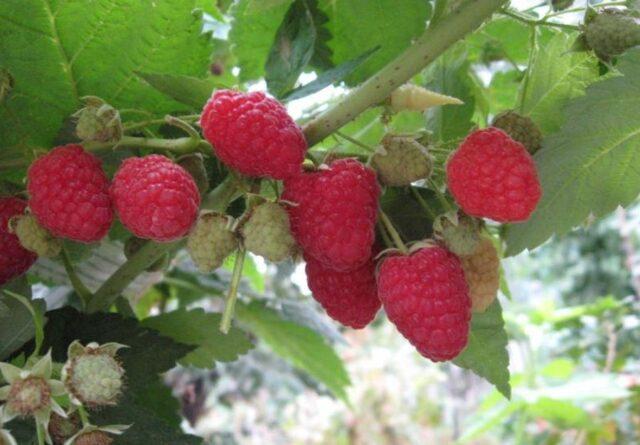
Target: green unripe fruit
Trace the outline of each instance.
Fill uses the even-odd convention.
[[[382,184],[393,186],[403,186],[408,185],[417,180],[428,178],[432,171],[433,161],[426,148],[414,139],[409,137],[391,135],[387,135],[382,139],[382,144],[373,156],[371,165],[376,170],[379,179]]]
[[[128,238],[124,245],[124,253],[126,258],[130,259],[149,241],[138,237],[133,236]],[[147,272],[156,272],[161,271],[165,269],[169,266],[169,254],[165,252],[162,256],[146,269]]]
[[[79,119],[76,125],[76,136],[83,141],[112,142],[119,141],[123,134],[123,129],[119,113],[116,109],[99,98],[92,96],[88,96],[84,98],[86,106],[73,115]]]
[[[187,240],[187,248],[193,261],[201,272],[206,273],[210,272],[221,266],[223,262],[238,246],[238,240],[234,232],[230,229],[231,221],[229,217],[211,212],[209,213],[203,213],[199,218],[195,226],[192,230]]]
[[[291,256],[295,249],[296,244],[290,230],[290,224],[287,211],[276,203],[270,202],[266,202],[257,206],[252,212],[248,220],[243,226],[241,230],[241,234],[244,240],[244,244],[247,250],[268,260],[274,262],[279,262]]]
[[[67,418],[62,417],[54,412],[51,416],[48,427],[49,433],[53,441],[54,445],[61,445],[77,433],[81,428],[81,420],[77,412],[69,415]]]
[[[113,443],[113,439],[108,436],[108,434],[102,431],[93,431],[91,432],[85,433],[79,436],[74,440],[73,445],[110,445]]]
[[[471,255],[475,252],[479,245],[481,239],[480,234],[480,220],[471,217],[462,213],[450,213],[438,216],[433,225],[434,237],[445,244],[450,251],[459,256]]]
[[[587,45],[595,52],[598,57],[604,61],[608,61],[614,56],[621,54],[630,48],[640,44],[640,20],[629,15],[622,11],[614,9],[605,9],[594,17],[591,21],[586,24],[584,35]]]
[[[514,111],[505,111],[494,118],[492,126],[500,129],[506,132],[514,140],[523,144],[529,153],[533,154],[541,148],[542,140],[542,134],[539,128],[536,124],[530,117],[521,115]]]
[[[55,257],[60,253],[62,246],[62,241],[56,238],[38,223],[34,216],[30,214],[16,217],[10,220],[10,228],[16,235],[20,241],[21,245],[26,249],[35,253],[40,257],[45,257],[50,258]]]
[[[77,343],[64,366],[62,374],[65,387],[74,400],[82,404],[93,407],[115,405],[120,395],[122,390],[125,371],[115,357],[115,353],[121,345],[113,346],[109,344],[101,347],[93,343],[83,347]]]
[[[176,162],[185,169],[193,178],[201,194],[209,190],[209,181],[202,154],[198,153],[193,153],[180,157]]]

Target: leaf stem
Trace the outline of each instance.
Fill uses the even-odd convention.
[[[209,151],[211,147],[209,143],[199,138],[189,137],[185,137],[173,139],[147,138],[143,137],[123,136],[118,142],[89,142],[83,143],[83,147],[89,151],[96,151],[123,148],[144,148],[168,151],[177,154],[185,154],[200,151]]]
[[[61,251],[61,256],[64,267],[68,277],[71,283],[73,288],[80,298],[83,308],[86,308],[89,301],[92,299],[93,295],[91,291],[86,287],[77,274],[72,264],[66,248],[64,245]]]
[[[466,0],[461,5],[424,32],[408,49],[357,88],[353,90],[340,101],[305,125],[304,132],[309,146],[313,146],[372,106],[384,101],[390,93],[410,79],[457,41],[481,25],[488,17],[502,6],[508,0]]]
[[[404,254],[408,253],[408,249],[402,240],[399,234],[393,225],[391,221],[384,211],[380,210],[379,215],[380,215],[380,219],[385,228],[392,239],[396,247]]]
[[[237,300],[238,289],[243,270],[244,260],[246,255],[246,251],[244,247],[240,247],[237,253],[234,265],[232,278],[226,300],[225,306],[220,325],[220,330],[223,334],[227,334],[230,329],[235,309],[235,304]]]

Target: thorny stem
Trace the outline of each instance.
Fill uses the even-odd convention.
[[[225,306],[220,325],[220,330],[223,334],[227,334],[229,332],[235,309],[235,305],[237,300],[238,289],[243,270],[244,260],[246,255],[246,251],[244,247],[240,247],[237,253],[233,271],[232,278],[226,299]]]
[[[359,87],[353,90],[338,103],[306,124],[304,128],[304,133],[310,147],[314,145],[355,118],[369,107],[382,102],[397,88],[409,80],[457,41],[477,28],[506,2],[506,0],[467,0],[432,27],[428,29],[404,52]]]
[[[92,297],[92,292],[86,287],[77,274],[71,262],[67,251],[64,246],[61,251],[61,256],[64,267],[73,288],[80,298],[83,308],[85,308]]]
[[[395,245],[401,252],[407,254],[408,250],[406,246],[402,240],[399,234],[393,225],[391,221],[384,211],[381,210],[379,213],[381,221],[388,233],[392,239]]]

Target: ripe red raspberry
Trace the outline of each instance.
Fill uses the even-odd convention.
[[[113,213],[108,191],[109,182],[101,166],[101,161],[94,155],[85,151],[81,145],[70,144],[55,148],[32,163],[27,173],[29,198],[29,207],[40,224],[54,236],[87,243],[99,241],[107,234],[113,220]]]
[[[380,191],[374,172],[356,160],[350,159],[334,161],[328,169],[298,175],[285,181],[285,187],[282,199],[292,203],[289,210],[292,233],[307,256],[312,257],[333,269],[343,271],[351,270],[363,265],[371,258]]]
[[[36,255],[22,247],[16,235],[9,232],[9,219],[15,216],[23,214],[26,207],[26,202],[17,198],[0,198],[0,286],[14,278],[26,272],[37,259]]]
[[[217,90],[204,107],[200,122],[205,137],[213,146],[214,152],[219,159],[230,167],[245,175],[255,177],[269,177],[277,179],[284,179],[300,172],[307,144],[300,129],[280,103],[260,92],[247,93],[231,90]]]
[[[541,189],[534,160],[523,145],[515,141],[500,129],[489,128],[471,133],[449,159],[447,166],[447,179],[449,189],[458,204],[464,212],[472,216],[489,218],[499,222],[518,222],[527,220],[536,207],[541,195]]]
[[[346,326],[356,329],[364,328],[374,319],[381,305],[377,292],[375,276],[375,263],[372,259],[359,268],[346,272],[335,271],[313,258],[306,258],[306,270],[308,285],[312,292],[314,299],[319,302],[331,318]]]
[[[123,225],[138,237],[166,243],[175,240],[186,235],[196,220],[200,203],[200,195],[193,179],[186,170],[163,155],[150,155],[142,158],[135,157],[126,159],[115,174],[111,188],[111,194],[116,211]]]
[[[456,256],[442,247],[424,247],[409,255],[392,256],[385,259],[380,268],[378,276],[378,293],[388,317],[398,329],[417,349],[423,356],[437,362],[453,359],[462,351],[467,344],[471,314],[471,304],[468,288],[460,261]]]

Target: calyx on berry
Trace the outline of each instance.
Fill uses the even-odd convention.
[[[78,405],[85,405],[94,407],[99,406],[115,405],[121,393],[125,371],[116,358],[117,351],[127,346],[116,343],[108,343],[101,345],[90,343],[84,347],[77,339],[68,347],[68,359],[62,370],[62,378],[65,387],[71,396],[72,402]]]
[[[55,237],[47,230],[39,224],[33,215],[28,213],[24,215],[12,218],[9,223],[10,229],[18,238],[22,246],[26,249],[36,254],[40,257],[52,258],[57,256],[60,252],[62,248],[62,244],[61,240]]]
[[[51,379],[52,371],[52,362],[50,351],[31,366],[28,365],[23,369],[8,363],[0,363],[0,372],[7,385],[0,389],[0,400],[5,402],[2,412],[2,421],[9,421],[16,417],[34,417],[36,422],[46,428],[52,412],[56,413],[61,416],[66,417],[66,413],[53,397],[62,396],[65,392],[64,386],[61,381]]]
[[[64,445],[109,445],[114,442],[110,435],[120,435],[129,428],[129,425],[119,425],[97,426],[88,424],[65,442]]]
[[[76,127],[76,136],[83,141],[112,142],[119,141],[123,134],[123,128],[118,110],[114,108],[99,97],[91,96],[87,96],[83,98],[86,106],[73,115],[78,119]]]
[[[408,185],[415,181],[428,178],[431,174],[433,166],[433,159],[429,154],[427,148],[414,138],[400,135],[386,134],[382,140],[380,145],[376,151],[372,158],[372,166],[376,170],[379,179],[382,184],[394,186],[403,186]]]
[[[469,216],[461,212],[453,211],[444,214],[437,217],[433,224],[433,230],[434,238],[444,243],[447,248],[456,255],[470,255],[474,253],[478,246],[480,241],[480,228],[482,224],[481,220]]]
[[[73,413],[69,413],[66,418],[53,413],[49,422],[48,428],[48,432],[52,440],[54,445],[61,445],[78,432],[82,428],[82,424],[79,412],[75,411]]]

